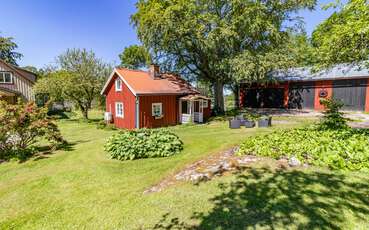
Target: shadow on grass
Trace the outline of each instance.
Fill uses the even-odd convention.
[[[32,157],[33,160],[36,161],[49,158],[49,154],[50,155],[54,154],[56,150],[60,150],[69,152],[75,150],[74,146],[78,144],[88,142],[86,141],[77,141],[75,142],[68,142],[60,145],[55,148],[47,145],[45,146],[37,146],[36,149],[36,154],[20,162],[21,163],[26,161]]]
[[[69,122],[73,122],[82,123],[93,124],[97,124],[102,121],[104,120],[101,118],[91,118],[87,119],[81,118],[71,118],[64,121]]]
[[[352,213],[352,218],[358,219],[365,223],[369,214],[369,181],[353,182],[341,174],[335,174],[320,172],[288,171],[272,171],[264,167],[263,169],[249,169],[246,174],[238,174],[237,179],[231,183],[218,185],[223,192],[209,200],[215,205],[210,212],[202,213],[194,213],[191,219],[199,224],[195,226],[184,222],[177,218],[171,218],[169,214],[164,215],[160,222],[155,225],[153,229],[231,229],[264,228],[270,229],[281,228],[312,229],[342,229],[348,218],[342,212],[347,211]],[[351,219],[351,223],[356,220]]]

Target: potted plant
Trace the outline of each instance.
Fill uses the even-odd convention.
[[[245,115],[242,114],[238,115],[234,118],[240,121],[240,125],[243,126],[244,126],[245,121],[244,116]]]
[[[272,118],[268,116],[263,116],[259,118],[258,123],[258,127],[267,127],[271,126],[271,122]]]
[[[241,122],[240,120],[236,118],[233,118],[229,120],[229,128],[234,129],[239,129],[241,126]]]
[[[244,114],[244,124],[245,128],[251,128],[255,127],[256,123],[255,120],[256,120],[258,116],[254,114],[248,113],[250,114]]]

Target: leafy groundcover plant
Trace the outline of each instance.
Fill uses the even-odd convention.
[[[110,154],[113,159],[124,160],[132,160],[142,158],[167,157],[179,153],[183,148],[183,143],[178,136],[166,129],[140,129],[138,130],[128,130],[122,131],[110,137],[105,146],[105,150]]]
[[[346,124],[347,120],[340,111],[343,105],[341,102],[330,99],[324,99],[320,101],[325,107],[324,116],[320,124],[304,128],[300,128],[292,130],[280,130],[264,136],[257,136],[246,140],[240,147],[239,154],[252,154],[277,158],[295,156],[302,162],[319,166],[327,166],[334,169],[361,170],[369,170],[369,130],[361,129],[352,129]]]
[[[310,127],[290,130],[279,130],[267,135],[250,138],[245,141],[240,147],[239,154],[248,154],[272,157],[277,159],[283,157],[295,156],[302,162],[318,166],[327,166],[334,169],[363,170],[369,170],[369,131],[361,129],[340,129],[336,130],[328,129],[324,130],[314,126]]]

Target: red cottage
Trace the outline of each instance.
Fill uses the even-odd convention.
[[[210,105],[210,99],[202,95],[192,86],[178,75],[160,72],[159,66],[151,65],[149,71],[131,70],[123,68],[116,68],[110,76],[105,85],[101,93],[106,97],[106,108],[105,119],[107,122],[114,123],[115,127],[128,129],[141,128],[151,128],[162,127],[184,123],[192,122],[201,123],[205,120],[210,117],[211,112]]]

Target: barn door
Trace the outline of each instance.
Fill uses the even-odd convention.
[[[294,109],[314,109],[314,103],[315,93],[314,82],[297,82],[295,83],[291,83],[289,89],[289,98],[288,107]]]
[[[284,89],[282,88],[268,88],[264,89],[261,89],[261,101],[262,99],[261,106],[263,108],[283,108],[284,106]]]
[[[258,93],[257,89],[247,89],[246,92],[245,96],[243,98],[243,103],[245,107],[256,108],[260,107],[259,106],[258,99]]]
[[[344,104],[343,110],[363,111],[365,110],[366,88],[367,79],[357,79],[355,80],[339,80],[333,81],[333,97],[334,99],[342,101]]]

